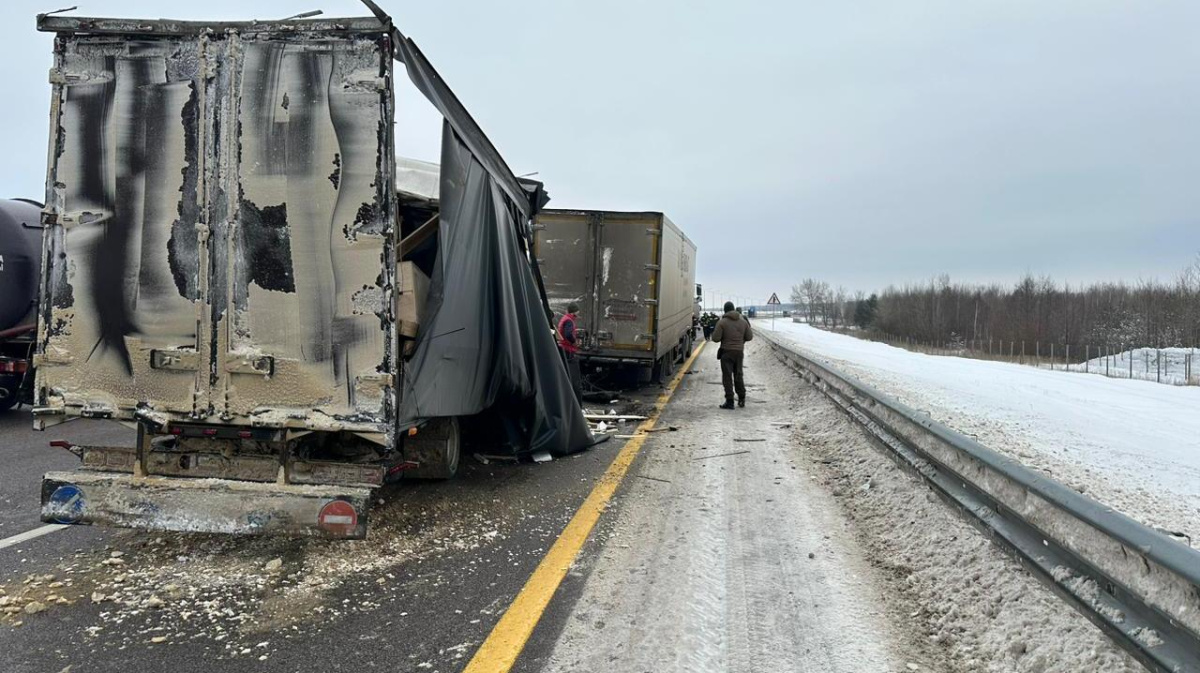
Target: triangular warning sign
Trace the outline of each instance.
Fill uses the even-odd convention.
[[[778,305],[781,303],[776,293],[773,293],[767,303],[769,305]]]

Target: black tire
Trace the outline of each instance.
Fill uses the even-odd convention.
[[[654,370],[654,381],[659,384],[669,382],[675,371],[675,352],[674,351],[662,357],[656,364]]]
[[[419,465],[405,472],[405,478],[439,480],[448,480],[456,474],[461,456],[461,433],[458,418],[436,418],[420,428],[415,436],[405,438],[404,451],[407,459],[415,462]]]
[[[6,411],[12,408],[20,401],[21,395],[21,378],[17,376],[6,375],[0,377],[0,388],[3,392],[0,395],[0,412]]]

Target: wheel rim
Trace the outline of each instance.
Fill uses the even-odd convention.
[[[449,436],[446,441],[445,465],[447,474],[452,475],[456,473],[460,457],[460,431],[458,419],[456,417],[450,419],[450,431]]]

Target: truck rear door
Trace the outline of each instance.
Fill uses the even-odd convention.
[[[202,48],[199,40],[186,38],[137,39],[59,34],[51,77],[54,87],[45,233],[48,243],[44,266],[38,366],[39,402],[65,414],[128,417],[141,402],[150,400],[158,411],[189,414],[207,393],[200,349],[205,255],[203,251],[202,152],[204,132],[198,118],[205,82],[201,72]],[[160,361],[171,366],[153,367],[154,352],[163,352]]]
[[[596,326],[601,348],[625,351],[654,351],[654,325],[657,300],[658,252],[659,237],[655,219],[646,213],[597,213],[597,232],[595,289],[598,300]]]
[[[178,418],[368,432],[381,431],[390,405],[393,341],[391,328],[393,177],[390,37],[375,20],[353,19],[347,23],[305,22],[304,29],[282,24],[242,24],[217,31],[199,24],[97,20],[77,33],[59,27],[56,50],[47,210],[48,240],[40,347],[39,402],[50,414]]]
[[[594,225],[588,213],[576,211],[543,211],[538,214],[535,226],[534,253],[542,269],[548,302],[556,314],[563,314],[571,302],[578,304],[582,318],[591,324],[593,315],[594,297],[595,248]]]
[[[211,286],[212,326],[217,362],[211,383],[215,408],[228,417],[247,417],[278,409],[302,411],[308,425],[359,418],[383,418],[384,391],[390,387],[391,306],[390,221],[392,170],[390,94],[390,56],[374,38],[321,36],[301,41],[262,33],[226,43],[224,58],[239,64],[232,124],[239,142],[222,150],[237,153],[238,178],[226,191],[239,197],[224,219],[230,226],[215,226],[212,241],[216,272]]]

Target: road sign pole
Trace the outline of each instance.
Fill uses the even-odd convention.
[[[771,308],[772,322],[771,330],[775,331],[775,318],[781,303],[776,293],[772,293],[771,298],[767,301],[767,305]]]

